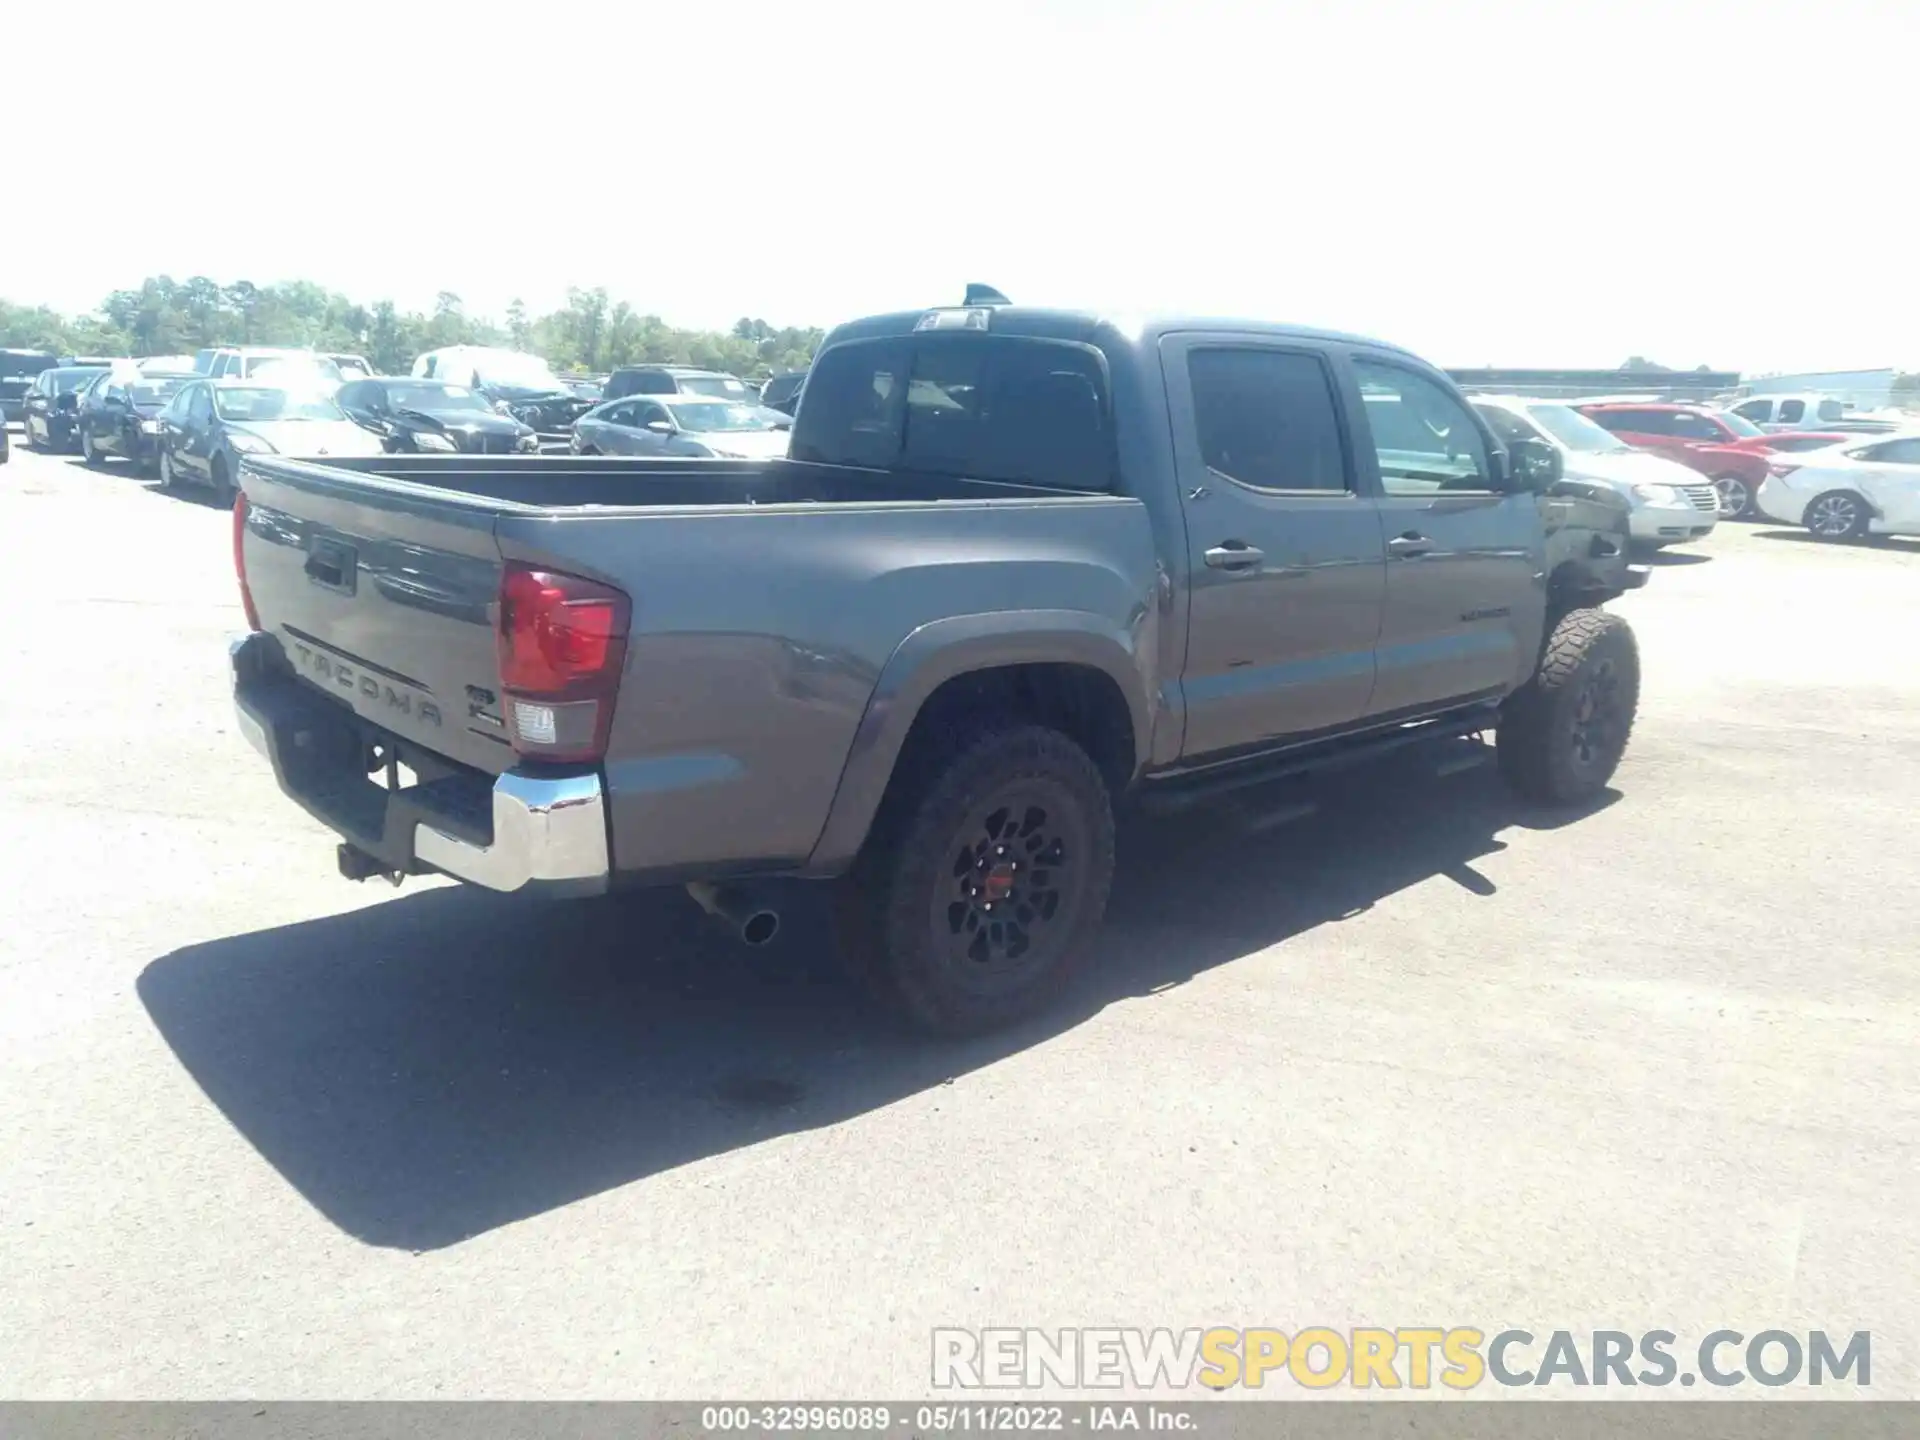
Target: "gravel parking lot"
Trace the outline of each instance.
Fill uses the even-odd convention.
[[[420,881],[398,892],[337,879],[331,837],[285,802],[229,718],[224,640],[240,628],[225,515],[132,475],[18,448],[0,485],[6,593],[0,983],[0,1394],[24,1397],[910,1396],[925,1392],[936,1325],[1432,1325],[1873,1331],[1873,1394],[1920,1397],[1920,899],[1913,883],[1920,790],[1920,542],[1825,547],[1770,527],[1727,526],[1619,604],[1640,632],[1646,672],[1641,722],[1611,803],[1569,820],[1517,808],[1491,772],[1368,776],[1319,817],[1274,829],[1231,807],[1127,834],[1099,974],[1047,1025],[958,1047],[899,1034],[842,984],[804,896],[775,946],[749,953],[718,934],[679,892],[555,907]]]

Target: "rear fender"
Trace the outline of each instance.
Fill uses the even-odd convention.
[[[1132,729],[1135,772],[1147,762],[1151,747],[1153,677],[1148,672],[1157,651],[1148,625],[1128,632],[1091,613],[1075,611],[1024,611],[957,616],[928,623],[907,636],[888,659],[858,727],[825,826],[806,867],[811,873],[834,874],[846,868],[858,853],[882,799],[907,736],[928,697],[955,676],[1006,667],[1033,664],[1076,664],[1100,671],[1113,680],[1127,704]]]

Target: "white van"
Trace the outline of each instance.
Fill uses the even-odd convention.
[[[559,393],[572,394],[542,357],[509,349],[480,346],[452,346],[426,352],[415,359],[410,372],[417,378],[431,378],[492,392],[509,398]]]

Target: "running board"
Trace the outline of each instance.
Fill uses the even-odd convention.
[[[1149,813],[1162,815],[1184,811],[1248,789],[1291,778],[1323,774],[1369,763],[1382,757],[1426,742],[1458,739],[1494,729],[1499,713],[1498,705],[1489,705],[1365,734],[1315,743],[1234,764],[1231,768],[1145,782],[1135,796],[1138,806]],[[1488,756],[1452,757],[1439,767],[1439,774],[1448,775],[1484,764]]]

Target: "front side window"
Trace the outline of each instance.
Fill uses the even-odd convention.
[[[662,405],[652,402],[642,402],[629,407],[627,423],[642,428],[653,422],[671,423],[667,410]]]
[[[1262,490],[1343,492],[1348,489],[1347,468],[1330,378],[1316,355],[1258,348],[1194,349],[1188,361],[1198,436],[1204,461],[1210,470],[1228,479]]]
[[[1745,402],[1733,408],[1732,413],[1752,422],[1763,424],[1769,422],[1771,415],[1771,400],[1757,399]]]
[[[1695,441],[1720,441],[1726,438],[1720,426],[1709,417],[1688,411],[1669,412],[1669,433],[1681,439]]]
[[[1441,491],[1491,489],[1492,471],[1487,440],[1464,405],[1436,382],[1415,372],[1372,361],[1356,360],[1353,365],[1359,382],[1368,429],[1379,465],[1382,487],[1388,495],[1426,496]]]

